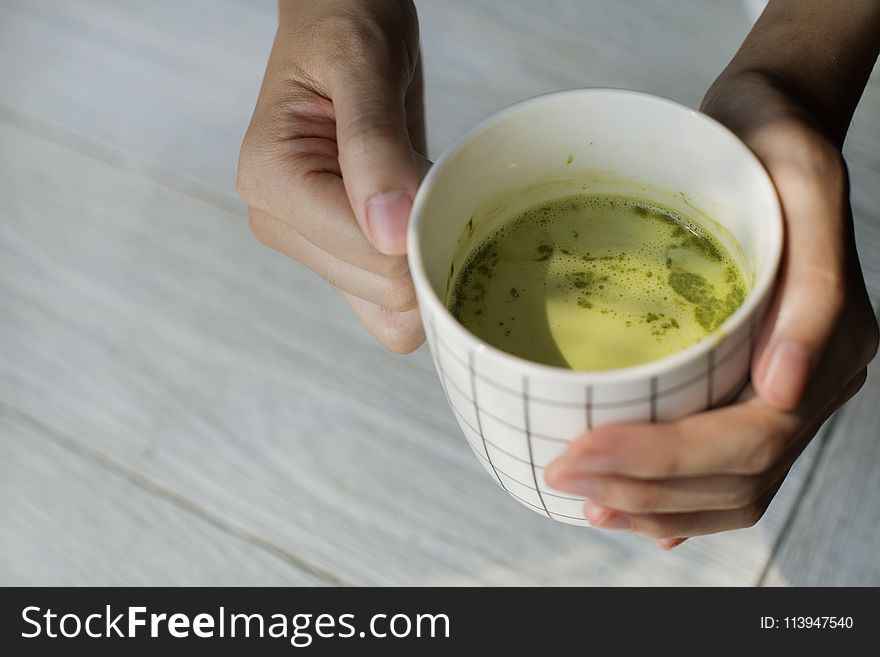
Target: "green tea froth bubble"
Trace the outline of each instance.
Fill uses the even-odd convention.
[[[573,195],[542,203],[509,220],[476,248],[450,282],[449,309],[462,324],[482,340],[509,353],[540,363],[588,371],[626,367],[657,359],[692,345],[713,332],[743,301],[748,291],[743,273],[718,240],[697,223],[665,207],[633,197],[610,195]]]

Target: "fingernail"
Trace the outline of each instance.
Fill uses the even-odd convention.
[[[406,251],[406,229],[412,203],[409,195],[402,191],[393,191],[375,195],[368,202],[366,206],[366,221],[371,240],[379,251],[389,255],[403,255]]]
[[[675,538],[673,539],[657,539],[655,542],[660,548],[667,551],[673,549],[681,544],[687,540],[686,538]]]
[[[812,360],[810,352],[802,345],[793,341],[785,340],[773,345],[763,379],[762,389],[769,402],[787,410],[795,407],[798,403],[812,366]]]
[[[632,528],[631,522],[627,516],[606,508],[587,501],[584,504],[583,510],[585,518],[589,521],[592,526],[605,529],[620,530],[628,530]]]

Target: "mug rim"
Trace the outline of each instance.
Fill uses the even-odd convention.
[[[758,311],[775,286],[783,248],[783,226],[781,206],[776,189],[766,169],[753,151],[728,128],[706,114],[670,99],[645,92],[617,88],[595,87],[549,92],[511,104],[485,118],[464,133],[435,161],[422,181],[413,202],[407,234],[407,255],[410,271],[416,290],[421,292],[419,303],[428,305],[431,311],[445,318],[459,338],[476,345],[476,353],[485,353],[509,362],[521,371],[530,375],[565,379],[574,383],[597,385],[638,381],[668,373],[705,355],[738,330]],[[577,370],[535,362],[504,351],[479,338],[460,323],[439,298],[427,276],[420,249],[421,228],[428,195],[436,180],[452,159],[478,135],[514,114],[527,108],[561,99],[585,96],[615,96],[635,98],[643,102],[658,104],[685,113],[709,126],[742,151],[760,173],[761,180],[771,193],[772,202],[767,239],[770,251],[770,264],[756,281],[743,303],[714,331],[694,344],[657,359],[626,367],[592,371]]]

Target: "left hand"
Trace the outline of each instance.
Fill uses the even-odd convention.
[[[778,291],[761,333],[752,365],[752,382],[735,405],[704,412],[674,422],[621,424],[598,428],[575,439],[563,455],[547,468],[545,476],[549,486],[585,497],[584,516],[596,527],[632,531],[652,538],[666,550],[676,546],[688,537],[750,526],[759,521],[793,463],[827,418],[861,388],[878,345],[878,326],[866,292],[855,247],[846,171],[840,151],[796,93],[774,77],[752,71],[719,78],[704,100],[703,109],[738,134],[764,163],[779,193],[785,219],[786,241]]]

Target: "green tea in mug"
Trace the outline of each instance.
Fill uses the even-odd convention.
[[[697,222],[662,205],[629,196],[584,194],[561,197],[535,206],[510,219],[478,245],[451,279],[447,304],[454,317],[481,340],[504,351],[538,363],[588,371],[628,367],[661,358],[692,345],[717,329],[742,303],[749,289],[740,267],[716,237]]]

